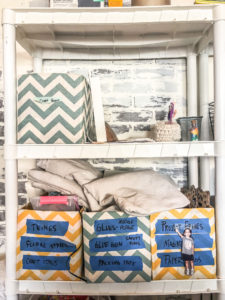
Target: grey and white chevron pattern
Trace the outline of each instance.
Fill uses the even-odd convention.
[[[83,242],[84,250],[85,272],[85,276],[88,282],[102,283],[100,282],[132,282],[151,281],[151,270],[150,237],[150,217],[137,217],[137,232],[135,232],[124,234],[119,233],[117,234],[96,235],[94,228],[94,224],[96,220],[105,220],[123,218],[127,218],[134,217],[121,212],[111,212],[83,213]],[[101,252],[90,252],[90,241],[97,237],[109,237],[126,235],[126,236],[131,234],[142,234],[145,248],[141,249],[135,249],[115,251]],[[137,256],[141,258],[143,265],[143,269],[140,271],[94,271],[91,266],[90,261],[90,256],[107,256],[105,257],[114,256]]]
[[[18,139],[18,143],[23,143],[54,144],[65,143],[69,144],[74,143],[85,143],[94,127],[94,122],[90,88],[85,78],[81,75],[61,73],[43,74],[34,73],[32,74],[26,74],[21,76],[18,81],[18,104],[17,109],[18,117],[17,121]]]

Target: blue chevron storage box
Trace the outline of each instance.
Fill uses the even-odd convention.
[[[150,226],[149,217],[136,217],[128,215],[122,212],[110,211],[112,212],[99,212],[83,213],[83,236],[84,250],[85,272],[85,276],[88,282],[96,283],[107,282],[132,282],[151,281],[151,265],[150,242]]]
[[[82,75],[61,73],[34,73],[22,75],[18,80],[17,133],[18,143],[39,144],[45,143],[48,144],[63,144],[83,143],[87,141],[94,127],[94,122],[90,88],[86,80]]]

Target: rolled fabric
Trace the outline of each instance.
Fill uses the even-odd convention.
[[[64,178],[59,176],[45,171],[33,169],[28,172],[28,179],[32,181],[32,186],[37,188],[42,189],[48,192],[52,191],[56,191],[66,195],[77,195],[78,197],[78,201],[79,205],[84,206],[88,208],[89,206],[86,198],[81,187],[75,182]]]

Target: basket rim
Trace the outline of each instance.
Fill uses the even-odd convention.
[[[204,117],[202,116],[192,116],[188,117],[182,117],[175,119],[177,120],[184,119],[188,120],[189,119],[201,119]]]

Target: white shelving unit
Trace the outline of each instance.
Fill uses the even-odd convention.
[[[120,295],[149,295],[219,293],[219,299],[225,299],[225,241],[223,233],[225,214],[225,186],[224,182],[225,174],[225,59],[225,6],[215,5],[197,5],[188,7],[175,7],[171,6],[153,7],[107,8],[77,9],[5,9],[3,13],[4,55],[5,125],[6,223],[6,261],[6,290],[8,299],[16,299],[17,295],[21,293]],[[197,159],[198,155],[204,159],[202,170],[205,178],[208,172],[208,162],[207,157],[216,157],[216,217],[217,239],[217,271],[218,279],[173,281],[154,281],[149,283],[115,284],[92,284],[68,282],[16,281],[16,248],[17,190],[17,159],[50,158],[106,158],[127,157],[132,158],[147,157],[189,157],[189,167],[190,182],[194,183],[199,179],[196,175]],[[35,69],[40,72],[43,59],[83,59],[87,60],[114,59],[143,59],[183,57],[187,58],[187,65],[188,115],[197,113],[197,92],[196,88],[197,68],[196,59],[199,54],[201,60],[200,75],[204,76],[207,68],[207,55],[214,53],[215,100],[215,142],[210,141],[174,143],[129,143],[82,145],[16,145],[16,42],[17,41],[33,56]],[[200,90],[204,91],[204,81],[200,81]],[[205,106],[202,101],[199,105]],[[203,126],[203,132],[207,131]]]

